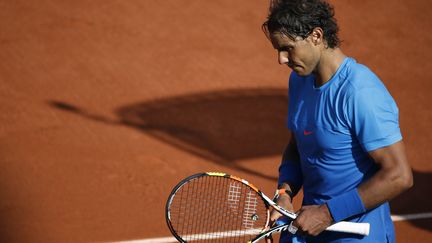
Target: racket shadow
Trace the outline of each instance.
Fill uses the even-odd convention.
[[[278,180],[275,176],[268,175],[247,165],[247,160],[269,156],[281,155],[289,137],[285,124],[287,109],[287,93],[285,89],[242,89],[238,90],[228,90],[213,92],[191,94],[135,104],[119,108],[115,111],[122,123],[136,128],[154,137],[180,149],[221,165],[256,176],[272,180]],[[246,163],[239,163],[239,161],[246,161]]]

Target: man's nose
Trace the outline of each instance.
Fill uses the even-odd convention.
[[[279,52],[278,53],[278,60],[279,64],[287,64],[289,62],[288,53],[289,52],[281,51]]]

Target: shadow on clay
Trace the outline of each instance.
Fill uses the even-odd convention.
[[[155,100],[127,105],[114,109],[118,119],[114,120],[106,118],[61,101],[48,101],[50,106],[94,120],[115,125],[123,125],[130,126],[178,148],[191,153],[218,164],[256,176],[276,181],[276,177],[267,175],[244,164],[237,163],[237,161],[269,156],[276,156],[281,154],[289,138],[289,133],[285,127],[287,107],[287,95],[285,89],[250,89],[246,90],[228,90],[216,92],[201,93]],[[432,203],[428,188],[432,183],[432,173],[414,171],[415,184],[413,188],[391,201],[392,213],[400,215],[417,213],[430,212]],[[432,231],[431,219],[411,220],[410,223],[420,228]]]
[[[281,155],[290,136],[285,126],[287,109],[287,91],[283,89],[247,89],[245,90],[228,90],[215,92],[192,94],[132,104],[120,107],[114,111],[118,118],[117,120],[111,120],[64,102],[58,101],[49,101],[50,105],[56,108],[77,114],[90,119],[106,123],[130,126],[178,148],[218,164],[256,176],[276,181],[276,177],[265,174],[245,164],[237,161],[270,156],[276,156]]]

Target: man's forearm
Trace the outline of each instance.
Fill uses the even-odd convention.
[[[301,187],[303,178],[302,177],[298,152],[294,137],[292,137],[290,142],[285,149],[283,155],[281,165],[279,168],[279,188],[287,189],[287,190],[291,191],[293,196],[297,193]]]
[[[359,187],[344,193],[333,198],[326,203],[333,217],[336,222],[357,214],[363,213],[368,209],[373,208],[395,197],[405,190],[412,186],[412,173],[405,156],[404,148],[402,141],[384,148],[378,149],[369,153],[380,168],[377,173],[368,180],[360,185]]]

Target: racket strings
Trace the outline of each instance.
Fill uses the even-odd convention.
[[[267,209],[263,201],[256,192],[246,185],[236,180],[225,177],[213,176],[204,176],[193,179],[181,187],[177,192],[170,206],[171,222],[178,235],[186,241],[209,242],[245,242],[250,239],[260,231],[265,225],[267,218]]]

